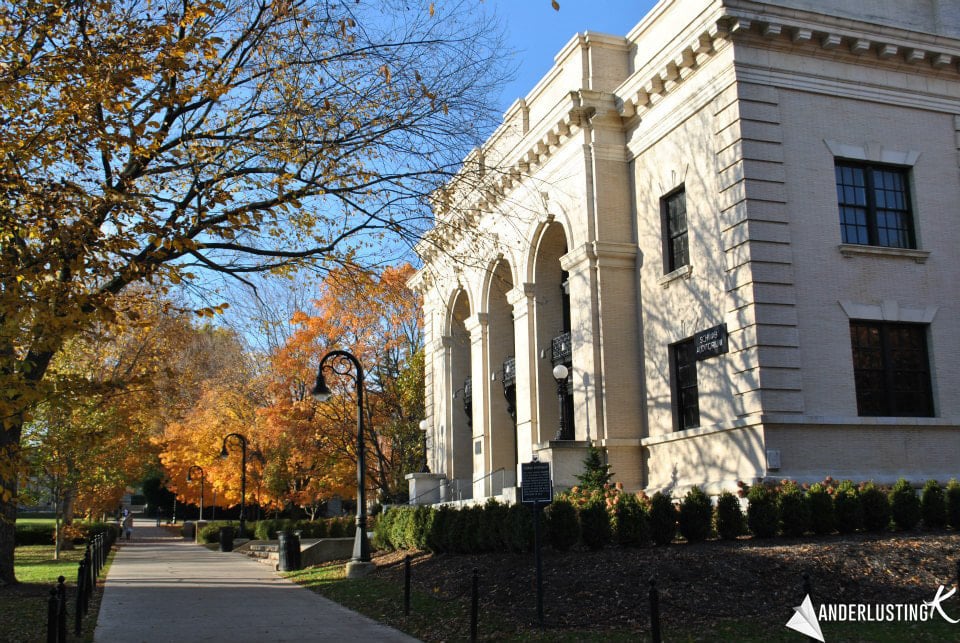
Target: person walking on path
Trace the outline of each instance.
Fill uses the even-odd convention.
[[[122,523],[123,531],[124,536],[127,541],[131,540],[132,535],[133,531],[133,527],[134,521],[133,514],[128,512],[125,516]]]
[[[211,642],[249,643],[267,641],[313,642],[366,641],[416,643],[408,635],[349,610],[278,575],[271,567],[236,552],[227,553],[208,550],[139,518],[137,522],[138,540],[120,543],[106,578],[98,620],[94,634],[94,643],[178,643]]]

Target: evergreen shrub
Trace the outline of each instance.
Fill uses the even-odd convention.
[[[891,508],[892,519],[898,530],[909,530],[916,526],[921,517],[920,500],[911,484],[905,478],[900,478],[894,485],[889,495]]]
[[[544,511],[547,539],[553,549],[560,551],[567,551],[578,542],[580,529],[580,525],[576,509],[570,501],[564,498],[557,498]]]
[[[921,511],[924,527],[927,529],[942,529],[946,524],[946,504],[943,490],[937,480],[928,480],[925,484],[921,497]]]
[[[733,540],[744,533],[744,518],[739,498],[729,491],[724,491],[719,496],[717,501],[715,523],[716,521],[716,530],[720,538],[726,540]]]
[[[807,490],[807,503],[810,510],[810,528],[815,534],[824,535],[832,533],[835,528],[834,505],[828,487],[821,483],[815,483]]]
[[[35,523],[31,524],[19,522],[15,525],[15,546],[47,545],[54,544],[55,540],[55,526],[51,524],[39,524]]]
[[[508,506],[506,511],[505,519],[501,526],[501,535],[506,551],[517,553],[531,551],[533,543],[533,523],[530,509],[519,503]]]
[[[780,526],[782,535],[794,537],[800,537],[810,530],[811,512],[807,497],[795,482],[788,480],[782,483],[777,499],[781,525]]]
[[[955,479],[951,479],[946,487],[945,494],[945,499],[947,522],[952,528],[960,530],[960,483]]]
[[[651,538],[655,544],[664,545],[671,543],[676,535],[676,525],[677,519],[676,510],[669,492],[664,493],[657,491],[650,500],[649,521]]]
[[[776,535],[779,524],[779,515],[775,491],[761,482],[750,486],[747,495],[748,502],[747,519],[748,526],[753,535],[760,538],[768,538]]]
[[[677,517],[680,534],[690,543],[701,542],[707,539],[710,535],[711,528],[712,510],[710,499],[704,491],[698,486],[694,486],[687,493],[681,502]]]
[[[873,532],[885,530],[889,527],[891,515],[889,501],[886,493],[871,481],[861,485],[859,491],[860,498],[863,511],[863,525],[865,530]]]
[[[594,550],[600,550],[612,541],[612,533],[610,519],[604,498],[599,495],[595,495],[584,505],[579,509],[580,538],[587,547]]]
[[[646,505],[635,494],[622,494],[614,509],[613,522],[615,537],[618,544],[622,546],[639,546],[647,543],[650,538],[649,515]]]
[[[863,509],[857,489],[850,480],[843,480],[835,490],[834,495],[834,514],[836,527],[839,532],[845,534],[853,533],[863,528]]]

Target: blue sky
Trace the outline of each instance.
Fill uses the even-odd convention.
[[[508,45],[517,51],[518,79],[504,87],[500,100],[503,111],[518,97],[525,96],[553,65],[555,55],[574,34],[588,30],[623,36],[638,23],[656,3],[655,0],[560,0],[560,11],[551,8],[550,0],[483,0],[503,21],[506,28]]]

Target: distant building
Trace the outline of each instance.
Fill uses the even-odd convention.
[[[525,98],[514,102],[497,132],[467,159],[462,174],[437,196],[436,226],[417,247],[425,265],[412,282],[424,296],[427,334],[427,439],[431,474],[414,475],[414,495],[443,483],[435,499],[514,497],[519,465],[535,456],[552,463],[556,487],[573,485],[589,443],[601,448],[617,477],[628,489],[733,489],[737,480],[769,478],[947,479],[960,473],[960,113],[960,3],[934,0],[662,0],[625,38],[587,32],[573,38],[556,57],[556,65]]]

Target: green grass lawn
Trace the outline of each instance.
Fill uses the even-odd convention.
[[[14,587],[0,588],[0,640],[6,643],[35,642],[46,641],[47,602],[51,588],[55,586],[59,575],[63,575],[66,579],[68,606],[68,641],[92,641],[99,603],[99,591],[92,597],[88,614],[83,623],[83,634],[80,638],[73,635],[73,622],[75,593],[78,565],[86,549],[82,545],[72,550],[61,551],[59,560],[53,560],[55,550],[53,545],[19,546],[15,550],[15,572],[20,584]],[[101,579],[107,573],[105,568],[101,573]]]

